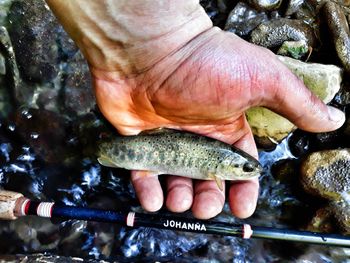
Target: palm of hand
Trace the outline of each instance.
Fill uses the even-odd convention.
[[[120,78],[118,73],[102,71],[92,68],[97,103],[105,117],[124,135],[136,134],[143,130],[164,127],[187,130],[215,138],[236,146],[257,157],[257,151],[251,131],[243,113],[251,106],[263,105],[277,110],[297,122],[300,114],[296,111],[291,113],[291,105],[303,96],[306,103],[318,104],[320,102],[308,93],[301,82],[280,63],[271,52],[248,43],[231,34],[212,29],[200,35],[180,49],[164,58],[150,68],[145,69],[139,63],[137,72],[127,78]],[[188,178],[169,176],[167,183],[167,195],[166,204],[169,210],[179,212],[192,208],[194,215],[199,218],[211,218],[221,211],[225,198],[225,192],[219,190],[215,182],[211,181],[193,182]],[[248,181],[231,183],[229,194],[229,201],[232,212],[239,217],[251,216],[255,208],[258,195],[258,183],[256,179]],[[142,172],[132,171],[132,181],[143,208],[150,211],[158,210],[163,205],[163,193],[157,178],[144,176]],[[294,83],[297,96],[287,101],[285,95]],[[280,92],[284,85],[284,92]],[[284,109],[278,105],[285,105]]]

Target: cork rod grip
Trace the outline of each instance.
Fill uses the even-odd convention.
[[[12,191],[0,190],[0,219],[5,220],[13,220],[17,219],[17,218],[15,214],[16,203],[18,199],[23,198],[23,195],[19,193],[13,192]]]

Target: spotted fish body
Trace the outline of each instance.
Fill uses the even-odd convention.
[[[154,172],[158,174],[168,174],[189,177],[189,178],[205,180],[221,179],[226,180],[243,180],[258,176],[261,171],[261,167],[258,161],[254,158],[240,150],[230,145],[214,139],[187,132],[171,130],[168,129],[163,132],[135,135],[137,136],[116,137],[113,141],[101,143],[98,161],[103,165],[111,167],[118,167],[133,170],[142,170]]]

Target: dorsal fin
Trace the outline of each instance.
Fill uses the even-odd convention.
[[[137,135],[154,135],[158,134],[173,133],[177,131],[177,130],[166,128],[154,128],[156,129],[151,129],[142,131]]]

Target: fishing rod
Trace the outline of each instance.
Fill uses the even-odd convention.
[[[267,227],[252,226],[248,224],[233,224],[222,222],[217,222],[202,220],[191,219],[180,217],[167,216],[151,214],[146,214],[131,212],[126,213],[122,212],[62,205],[55,204],[54,202],[39,202],[30,200],[19,193],[4,190],[0,190],[0,219],[9,220],[14,220],[22,216],[33,215],[42,217],[66,219],[73,219],[113,223],[120,224],[131,228],[146,227],[198,233],[240,237],[246,239],[255,238],[290,241],[332,246],[350,247],[350,236],[334,234],[327,234],[305,231],[300,231]]]

